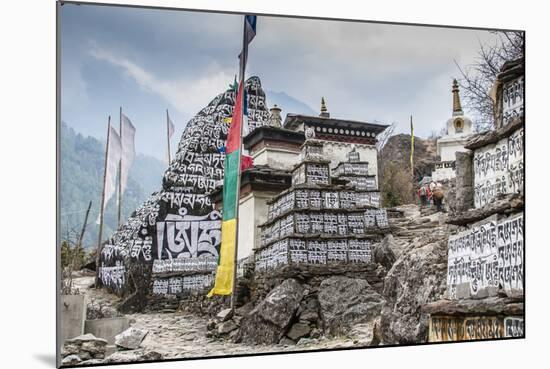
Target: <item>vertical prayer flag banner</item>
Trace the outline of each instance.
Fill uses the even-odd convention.
[[[173,135],[175,131],[175,127],[169,115],[167,109],[167,146],[165,156],[166,156],[165,160],[169,166],[171,159],[170,140]]]
[[[257,16],[251,15],[246,15],[245,18],[245,36],[246,44],[250,43],[255,36],[256,34],[256,30]]]
[[[104,207],[100,211],[96,223],[100,225],[102,213],[103,214],[109,200],[115,193],[116,187],[116,181],[118,166],[121,159],[121,141],[119,136],[115,129],[111,126],[109,126],[109,133],[107,148],[107,156],[105,174],[104,190],[105,194]]]
[[[121,137],[120,137],[122,149],[120,165],[121,165],[121,177],[120,179],[121,193],[124,193],[127,183],[131,166],[132,166],[135,158],[135,134],[136,130],[128,117],[121,113]]]
[[[175,127],[171,119],[168,114],[168,138],[171,138],[173,135],[175,131]]]
[[[243,95],[244,81],[241,82],[238,89],[232,120],[227,138],[223,192],[223,206],[222,229],[220,255],[216,275],[215,284],[212,290],[208,294],[208,298],[215,294],[220,295],[231,295],[233,288],[233,280],[235,264],[235,255],[237,228],[237,218],[238,194],[239,190],[238,185],[238,179],[240,175],[240,170],[239,166],[241,151],[241,133],[243,105]]]
[[[244,73],[246,66],[248,54],[248,45],[253,39],[256,35],[256,30],[257,16],[247,15],[246,14],[244,23],[243,48],[242,52],[239,56],[240,62],[240,80],[243,81],[244,79]]]

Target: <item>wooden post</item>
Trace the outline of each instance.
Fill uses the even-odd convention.
[[[411,175],[414,183],[414,135],[413,118],[411,114],[410,119],[411,139],[411,152],[410,157]]]
[[[96,258],[96,277],[95,286],[99,288],[99,270],[100,256],[102,249],[102,238],[104,219],[105,192],[106,179],[108,159],[109,144],[110,136],[110,124],[111,118],[109,115],[108,120],[107,141],[106,145],[104,165],[103,186],[101,198],[100,213],[99,212],[100,219],[99,230],[97,251]]]
[[[87,224],[88,218],[92,203],[92,201],[90,201],[85,215],[84,221],[80,235],[78,241],[77,245],[80,247],[82,244],[82,242]]]
[[[72,253],[71,267],[68,273],[69,285],[68,287],[70,292],[72,289],[73,283],[72,278],[72,274],[75,269],[76,260],[77,254],[80,250],[82,246],[82,242],[87,224],[88,218],[92,203],[92,201],[90,201],[87,209],[86,212],[80,235],[75,246],[73,254]]]

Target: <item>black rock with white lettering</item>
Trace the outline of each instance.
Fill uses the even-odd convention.
[[[234,105],[236,92],[233,87],[217,96],[193,118],[189,121],[183,133],[176,153],[162,179],[161,191],[152,194],[129,218],[109,240],[102,250],[98,272],[102,284],[119,295],[130,295],[121,306],[122,311],[136,311],[145,308],[148,295],[174,295],[179,296],[209,289],[213,283],[221,240],[221,214],[215,209],[208,195],[223,179],[226,141]],[[249,130],[267,124],[269,113],[266,107],[265,96],[258,77],[251,77],[246,82],[247,111]]]

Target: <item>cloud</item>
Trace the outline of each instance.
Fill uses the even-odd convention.
[[[454,60],[462,65],[472,63],[481,43],[490,41],[495,36],[486,31],[428,27],[272,17],[258,18],[258,34],[251,45],[247,74],[261,77],[264,89],[284,92],[317,110],[321,96],[325,96],[332,116],[337,117],[388,123],[399,121],[406,130],[409,115],[414,114],[420,136],[442,126],[450,113],[450,82],[458,73]],[[117,74],[136,83],[136,94],[125,92],[126,105],[140,105],[142,115],[152,116],[166,100],[183,123],[192,117],[216,95],[227,88],[237,70],[237,55],[241,46],[242,17],[235,15],[101,7],[69,7],[64,10],[71,10],[64,22],[65,48],[75,54],[75,61],[89,73],[85,77],[92,104],[104,97],[104,91],[119,91],[121,81],[107,78],[103,72],[114,66]],[[75,78],[74,89],[83,91],[85,87]],[[86,41],[91,38],[96,41],[90,48]]]
[[[440,127],[450,114],[450,86],[453,77],[457,77],[458,72],[454,60],[463,65],[472,63],[477,53],[480,42],[489,42],[495,37],[487,31],[367,23],[261,17],[258,24],[258,34],[251,48],[250,64],[255,73],[263,77],[264,84],[267,88],[284,91],[312,106],[318,106],[321,95],[326,97],[332,116],[368,121],[377,120],[387,123],[398,121],[406,128],[410,113],[418,118],[418,134],[425,135]]]
[[[182,77],[174,79],[164,79],[157,77],[154,73],[147,70],[135,62],[122,55],[118,55],[111,50],[106,49],[95,46],[91,48],[90,55],[99,61],[103,61],[122,69],[126,75],[135,81],[143,90],[157,95],[163,98],[167,101],[176,109],[183,114],[192,116],[205,106],[210,100],[222,91],[226,89],[234,77],[230,70],[225,70],[215,65],[211,65],[206,68],[208,72],[197,74],[201,76],[196,79]]]
[[[62,76],[63,74],[62,83],[63,98],[62,103],[63,105],[82,108],[90,101],[90,97],[88,93],[88,85],[82,74],[82,71],[78,63],[69,62],[63,64]]]

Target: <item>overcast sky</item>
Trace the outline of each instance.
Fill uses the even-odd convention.
[[[165,108],[169,110],[177,129],[172,145],[176,145],[188,120],[231,83],[238,69],[237,56],[242,44],[242,16],[223,14],[65,4],[62,8],[61,48],[62,52],[62,119],[82,133],[103,139],[106,134],[106,124],[109,113],[117,126],[119,105],[136,126],[136,150],[162,159],[165,145]],[[407,132],[409,115],[414,115],[415,134],[422,137],[442,128],[452,112],[451,81],[459,75],[454,60],[463,66],[472,63],[481,43],[494,42],[495,36],[488,31],[350,22],[263,17],[258,17],[256,37],[250,46],[247,76],[259,75],[264,90],[285,93],[319,111],[320,97],[324,95],[332,117],[388,123],[398,122],[398,132]]]

